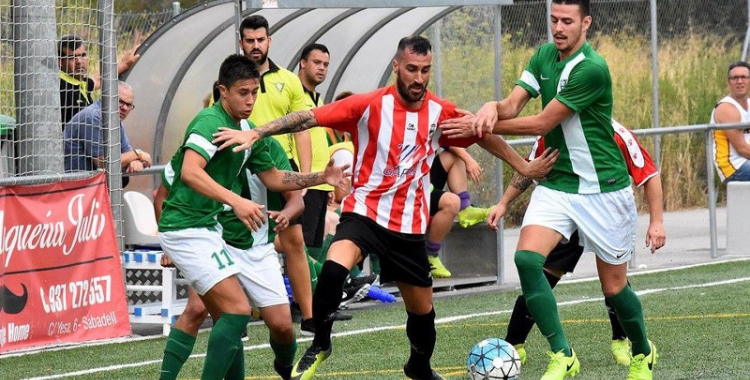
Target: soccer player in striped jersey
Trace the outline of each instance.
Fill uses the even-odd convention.
[[[292,370],[292,379],[311,379],[319,365],[332,353],[331,337],[332,317],[339,305],[342,286],[351,268],[363,259],[368,252],[376,252],[380,255],[382,281],[395,281],[403,297],[407,313],[406,332],[411,344],[411,354],[404,368],[405,375],[414,379],[443,379],[431,367],[430,361],[436,342],[435,315],[432,303],[432,280],[425,247],[425,233],[429,219],[429,172],[438,147],[448,145],[466,146],[477,142],[518,170],[534,177],[543,177],[556,158],[557,152],[546,151],[540,162],[534,161],[528,165],[510,146],[497,136],[447,141],[437,127],[443,120],[463,115],[454,104],[439,98],[427,90],[432,62],[431,46],[428,40],[420,36],[404,37],[399,43],[393,67],[397,83],[368,93],[356,95],[312,110],[293,113],[246,133],[233,133],[229,128],[216,134],[214,142],[223,142],[220,150],[239,143],[235,150],[249,148],[255,140],[272,135],[307,129],[319,125],[350,132],[355,148],[352,184],[353,191],[343,201],[341,218],[313,297],[313,315],[316,331],[314,341]]]
[[[554,294],[544,276],[543,265],[551,250],[561,241],[567,241],[574,230],[578,230],[586,249],[596,254],[596,262],[603,292],[613,306],[632,345],[633,358],[629,368],[628,380],[652,379],[654,365],[658,357],[655,347],[648,339],[640,300],[627,283],[627,264],[634,251],[637,212],[625,162],[614,140],[611,119],[613,98],[611,76],[606,62],[587,41],[586,34],[592,23],[588,0],[552,0],[550,22],[553,42],[544,44],[537,50],[508,97],[498,102],[487,102],[474,118],[468,117],[442,124],[446,134],[460,138],[487,133],[526,135],[543,135],[547,146],[559,149],[560,156],[547,180],[536,187],[525,215],[515,258],[522,289],[529,309],[542,334],[548,338],[551,359],[542,380],[560,380],[580,372],[580,364],[565,335],[560,321]],[[517,117],[529,100],[541,95],[543,110],[537,115]]]

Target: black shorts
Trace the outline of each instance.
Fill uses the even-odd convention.
[[[574,270],[583,252],[583,247],[579,245],[579,237],[577,229],[571,235],[569,240],[566,244],[559,243],[551,252],[548,256],[543,267],[560,270],[566,273],[572,273]]]
[[[433,217],[439,209],[439,202],[442,197],[446,192],[444,190],[435,188],[436,189],[433,189],[430,195],[430,204],[429,206],[430,216]]]
[[[444,167],[440,158],[440,153],[435,158],[431,167],[430,172],[430,180],[434,191],[435,190],[440,190],[444,189],[448,178],[448,174]]]
[[[302,222],[302,227],[305,245],[309,247],[317,248],[322,247],[325,233],[325,222],[328,200],[328,191],[313,189],[308,189],[303,199],[305,207],[301,216]]]
[[[342,213],[333,242],[341,240],[349,240],[359,247],[364,258],[368,252],[377,253],[380,260],[381,270],[380,277],[382,282],[398,281],[421,287],[431,287],[433,283],[425,245],[425,234],[408,234],[393,232],[379,225],[371,219],[354,213]]]

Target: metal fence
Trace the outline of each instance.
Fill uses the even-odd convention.
[[[76,34],[83,39],[88,51],[88,75],[102,78],[92,97],[102,99],[106,151],[105,160],[120,239],[122,198],[119,129],[115,93],[117,56],[170,21],[179,7],[153,13],[114,15],[112,1],[59,1],[15,2],[0,0],[0,114],[8,116],[0,119],[0,186],[55,181],[65,177],[63,166],[63,137],[59,116],[57,39],[64,34]],[[712,105],[725,94],[726,69],[729,63],[744,56],[747,49],[749,0],[725,0],[718,3],[695,0],[594,0],[591,5],[594,22],[590,35],[591,42],[610,63],[616,100],[614,114],[617,119],[636,129],[665,126],[700,126],[691,132],[705,131]],[[517,0],[511,6],[466,6],[448,15],[432,33],[440,50],[433,86],[443,95],[465,108],[476,109],[485,101],[507,95],[536,46],[549,38],[547,17],[550,0],[527,1]],[[704,133],[670,134],[646,143],[662,168],[667,210],[690,206],[715,206],[707,193],[715,182],[705,148]],[[471,187],[473,199],[482,204],[494,203],[502,189],[502,178],[486,176],[480,184]],[[494,159],[473,147],[471,151],[485,167],[494,167]],[[511,210],[510,220],[523,212],[522,200],[517,210]],[[127,134],[137,133],[137,126],[129,126],[125,120]],[[426,0],[414,0],[414,5],[424,4]],[[502,175],[503,167],[497,167],[496,173]],[[529,111],[536,112],[535,104]]]

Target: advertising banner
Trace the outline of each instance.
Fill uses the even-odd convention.
[[[102,173],[90,179],[67,181],[44,185],[0,187],[0,353],[27,348],[126,336],[130,334],[126,295],[105,175]]]

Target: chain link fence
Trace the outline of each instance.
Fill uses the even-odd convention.
[[[105,144],[104,167],[119,178],[120,147],[117,101],[102,96],[107,82],[102,63],[112,64],[107,55],[107,48],[117,52],[117,59],[175,16],[174,7],[160,12],[115,14],[94,0],[31,2],[0,0],[0,186],[18,183],[28,175],[40,175],[52,181],[64,172],[64,136],[58,85],[62,86],[61,72],[64,64],[79,68],[71,77],[85,83],[93,79],[88,101],[102,100],[102,128],[111,135]],[[608,60],[613,79],[615,100],[614,117],[632,128],[654,127],[654,108],[651,57],[655,53],[659,60],[658,84],[659,126],[693,125],[708,122],[713,104],[726,93],[726,67],[740,58],[748,24],[748,0],[724,0],[718,3],[695,0],[657,0],[656,18],[658,45],[654,53],[651,48],[651,0],[600,0],[591,2],[593,22],[589,37],[595,48]],[[450,14],[440,23],[442,94],[466,109],[476,110],[486,101],[493,99],[495,6],[466,6]],[[705,142],[702,133],[664,136],[659,147],[667,210],[706,206],[706,186],[714,178],[706,178]],[[547,22],[547,1],[516,0],[513,5],[502,6],[500,15],[502,36],[502,94],[508,94],[536,48],[549,38]],[[474,204],[487,206],[495,203],[501,191],[489,169],[481,182],[470,186]],[[58,41],[63,35],[76,35],[81,39],[87,55],[83,57],[73,51],[60,56]],[[497,162],[478,147],[469,149],[484,168],[492,169]],[[507,221],[512,225],[519,222],[525,208],[525,200],[520,200],[509,213]],[[113,207],[122,208],[121,185],[119,181],[110,181]],[[531,102],[524,114],[539,112],[539,102]],[[650,137],[642,141],[653,152],[655,145]],[[126,126],[126,133],[137,133],[137,126]],[[116,41],[107,40],[107,33],[113,30]],[[511,174],[506,167],[505,179]]]

